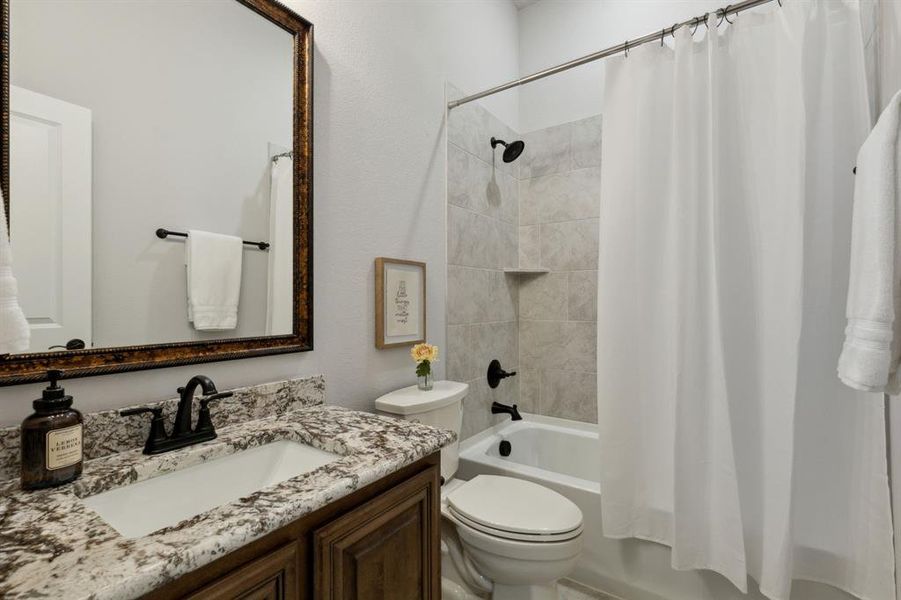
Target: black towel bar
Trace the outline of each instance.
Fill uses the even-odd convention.
[[[180,232],[168,230],[163,228],[156,229],[156,236],[161,239],[165,239],[169,236],[183,237],[187,239],[188,235],[186,232]],[[270,246],[269,242],[242,241],[243,244],[255,246],[261,250],[268,250]]]

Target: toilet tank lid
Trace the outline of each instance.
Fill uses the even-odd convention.
[[[434,382],[432,391],[419,390],[417,385],[406,387],[381,396],[375,402],[376,409],[388,413],[402,415],[410,415],[438,409],[462,400],[468,392],[468,384],[459,382],[445,380]]]

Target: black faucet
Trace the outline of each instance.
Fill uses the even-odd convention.
[[[209,405],[211,401],[233,396],[233,392],[218,392],[215,385],[210,378],[202,375],[191,377],[186,386],[177,389],[180,397],[172,433],[167,435],[161,407],[141,407],[119,411],[120,416],[128,416],[145,413],[152,413],[151,427],[144,449],[144,454],[157,454],[185,447],[217,438],[210,414]],[[192,429],[191,424],[194,394],[198,386],[202,388],[203,396],[199,399],[200,407],[196,426]]]
[[[519,412],[516,404],[510,406],[494,401],[491,407],[491,414],[507,414],[511,415],[511,420],[514,421],[523,420]]]

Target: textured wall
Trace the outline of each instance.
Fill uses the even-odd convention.
[[[518,138],[513,130],[478,103],[474,102],[449,111],[448,121],[448,206],[448,222],[447,378],[470,383],[470,391],[464,402],[462,439],[479,432],[500,419],[490,414],[490,405],[495,400],[508,404],[518,403],[519,378],[505,379],[496,390],[489,387],[486,378],[488,363],[497,358],[506,370],[518,369],[516,276],[504,273],[504,268],[515,267],[517,262],[518,162],[504,163],[501,159],[502,147],[494,151],[489,144],[492,136],[509,141]],[[449,97],[459,97],[459,92],[449,86]]]
[[[535,131],[525,135],[526,148],[520,168],[520,266],[547,268],[549,273],[519,276],[519,331],[521,404],[525,410],[551,416],[593,422],[597,421],[596,349],[598,239],[600,199],[601,120],[600,115]]]
[[[79,408],[92,411],[171,397],[175,388],[197,372],[207,373],[223,388],[320,373],[326,376],[329,403],[370,410],[377,395],[416,382],[407,350],[378,350],[374,348],[373,259],[379,255],[428,261],[429,339],[443,346],[445,323],[445,80],[450,80],[467,89],[482,89],[517,76],[517,13],[510,3],[471,1],[433,3],[413,1],[324,2],[288,0],[288,5],[315,24],[314,155],[315,351],[307,353],[69,381],[65,384]],[[18,423],[31,409],[30,400],[40,395],[41,385],[0,388],[0,425]],[[517,122],[517,95],[505,93],[485,104],[511,124]],[[444,362],[438,364],[438,376],[444,376]]]

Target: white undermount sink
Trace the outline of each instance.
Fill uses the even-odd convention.
[[[249,449],[95,495],[83,499],[84,504],[96,512],[121,535],[129,539],[141,537],[207,511],[337,460],[342,456],[293,441],[283,440]]]

